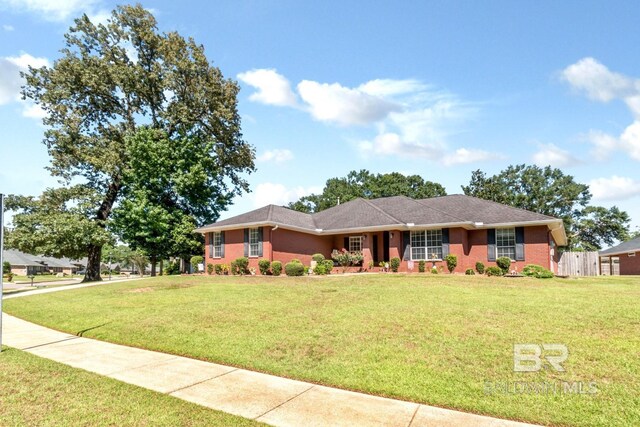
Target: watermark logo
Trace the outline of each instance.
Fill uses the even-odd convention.
[[[563,344],[544,344],[540,345],[536,344],[527,343],[523,344],[514,344],[513,349],[513,368],[514,372],[535,372],[540,371],[543,367],[543,361],[545,361],[555,370],[559,372],[564,372],[565,370],[562,364],[568,358],[569,354],[567,346]]]
[[[529,394],[568,394],[593,395],[598,392],[597,383],[593,381],[574,381],[570,380],[534,381],[508,380],[504,381],[484,380],[484,391],[485,395],[502,394],[516,395]],[[546,344],[520,343],[513,345],[513,371],[520,373],[538,372],[545,369],[560,372],[566,372],[563,363],[570,357],[567,345],[557,343]]]

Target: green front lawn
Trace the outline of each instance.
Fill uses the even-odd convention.
[[[6,426],[208,426],[216,425],[237,426],[259,425],[253,421],[216,411],[172,397],[64,365],[23,352],[5,347],[0,357],[0,424]]]
[[[640,277],[538,280],[438,275],[397,275],[390,274],[319,278],[227,277],[168,277],[6,300],[8,313],[57,329],[99,339],[238,366],[304,380],[450,408],[532,422],[561,425],[632,425],[640,423]],[[534,373],[513,373],[513,345],[517,343],[559,343],[568,346],[569,357],[564,363],[565,373],[547,369]],[[558,392],[520,393],[514,382],[557,388]],[[562,393],[564,382],[583,382],[582,391],[598,390],[596,394]]]

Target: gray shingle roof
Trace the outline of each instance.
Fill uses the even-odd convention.
[[[3,258],[4,261],[8,261],[12,266],[43,266],[37,260],[35,256],[18,251],[9,249],[4,251]]]
[[[458,217],[463,221],[474,222],[482,222],[485,224],[499,224],[509,222],[529,222],[553,220],[557,218],[533,212],[470,196],[462,195],[450,195],[439,197],[419,200],[426,206],[445,212],[451,213]]]
[[[640,251],[640,236],[633,239],[625,242],[620,243],[620,244],[605,250],[599,252],[599,256],[604,256],[611,255],[627,253],[633,252]]]
[[[272,205],[268,205],[261,208],[224,220],[211,224],[205,227],[223,227],[229,225],[236,225],[258,223],[272,223],[285,224],[299,228],[303,228],[313,230],[316,228],[313,220],[309,214],[296,211],[280,206]]]
[[[71,268],[76,267],[71,263],[75,262],[66,258],[57,258],[33,255],[21,252],[21,251],[9,249],[4,251],[3,261],[7,261],[13,266],[36,266],[40,267],[44,266],[62,268]]]
[[[404,196],[399,196],[369,200],[358,198],[314,214],[301,213],[281,206],[270,205],[230,218],[200,228],[196,231],[203,232],[243,227],[251,225],[279,225],[308,231],[314,233],[336,233],[371,228],[406,229],[412,224],[425,227],[438,225],[476,227],[481,222],[483,227],[501,224],[557,224],[561,227],[561,220],[548,216],[464,195],[453,195],[426,199],[415,200]]]

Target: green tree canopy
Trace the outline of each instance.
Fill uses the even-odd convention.
[[[560,170],[549,166],[542,168],[523,164],[510,167],[491,177],[479,170],[473,172],[468,186],[462,186],[464,194],[563,219],[568,239],[569,249],[598,250],[604,244],[611,245],[617,240],[624,240],[628,235],[630,218],[628,214],[615,207],[609,209],[589,205],[591,198],[588,185],[577,183],[571,175],[566,175]]]
[[[290,208],[303,212],[318,212],[348,201],[358,198],[370,199],[402,195],[416,199],[433,197],[446,195],[446,191],[442,185],[430,181],[426,181],[418,175],[406,176],[396,172],[384,174],[373,174],[367,170],[352,171],[344,178],[332,178],[327,181],[321,194],[314,194],[303,197],[297,201],[289,204]]]
[[[178,169],[186,176],[176,184],[186,194],[193,195],[182,206],[196,221],[211,222],[229,204],[232,197],[249,190],[243,174],[254,171],[254,150],[242,138],[237,103],[239,87],[235,81],[224,78],[220,70],[209,63],[202,46],[173,32],[160,33],[152,14],[139,5],[118,7],[105,24],[93,24],[86,15],[78,19],[65,36],[66,43],[61,56],[51,67],[32,68],[24,75],[26,83],[21,94],[39,105],[48,114],[43,121],[46,128],[44,141],[51,157],[50,172],[66,184],[79,183],[96,203],[85,211],[76,232],[88,227],[87,222],[104,229],[117,201],[126,204],[122,191],[127,184],[125,177],[133,161],[126,142],[142,126],[162,131],[172,146],[160,155],[171,156],[175,160],[174,151],[189,157],[194,155],[193,144],[183,150],[186,141],[195,141],[207,160],[199,165],[207,171],[191,166],[187,157]],[[85,280],[100,280],[99,269],[101,248],[105,240],[101,233],[90,233],[88,239],[68,229],[65,235],[56,236],[59,230],[44,220],[40,226],[52,239],[61,243],[67,239],[82,241],[89,259]],[[17,208],[16,232],[24,222],[36,225],[40,217],[37,205],[26,204]],[[208,184],[204,189],[196,187],[204,178]],[[37,215],[28,220],[19,215]],[[203,196],[204,191],[212,191],[213,195]],[[78,244],[62,244],[63,249]],[[21,249],[36,245],[24,243]]]

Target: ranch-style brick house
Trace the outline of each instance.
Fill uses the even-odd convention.
[[[449,254],[455,254],[458,258],[457,273],[475,267],[477,260],[491,266],[499,256],[509,256],[514,262],[511,266],[519,271],[527,264],[538,264],[557,273],[558,247],[566,245],[566,236],[562,220],[552,217],[464,195],[452,195],[425,199],[413,199],[403,196],[398,196],[368,200],[359,198],[313,214],[303,213],[279,206],[270,205],[196,229],[205,236],[205,263],[229,264],[235,259],[245,256],[249,258],[249,266],[257,269],[259,258],[286,263],[295,258],[310,266],[312,254],[322,253],[328,260],[333,249],[363,252],[363,266],[397,257],[402,260],[399,271],[418,271],[417,261],[426,260],[429,265],[444,265],[442,258]]]
[[[619,266],[619,275],[640,275],[640,236],[628,241],[623,242],[618,245],[599,252],[599,254],[602,270],[603,260],[608,259],[606,265],[612,268],[614,264],[612,261],[617,258]],[[602,274],[612,274],[612,272],[610,271]]]

